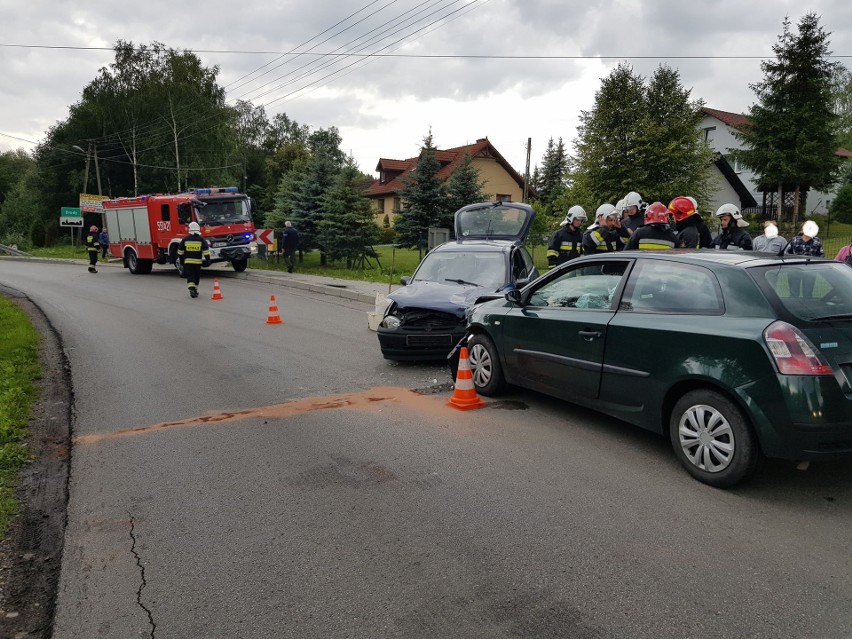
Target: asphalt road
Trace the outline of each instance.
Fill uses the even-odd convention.
[[[781,463],[768,463],[751,483],[721,492],[693,481],[679,468],[664,439],[544,396],[519,391],[478,411],[459,412],[446,407],[448,376],[440,366],[392,365],[381,358],[374,334],[366,329],[366,305],[239,280],[222,280],[223,301],[209,301],[211,280],[202,280],[202,297],[191,301],[180,280],[170,273],[139,277],[109,266],[92,276],[82,266],[0,262],[0,284],[23,291],[40,305],[62,336],[72,368],[75,416],[68,520],[54,637],[286,637],[643,638],[678,637],[852,637],[852,469],[849,464],[815,465],[803,472]],[[274,293],[285,325],[265,325],[269,295]]]

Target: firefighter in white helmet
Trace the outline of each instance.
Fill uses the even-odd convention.
[[[560,224],[560,228],[552,236],[547,249],[548,268],[553,268],[582,254],[583,231],[582,227],[588,217],[582,206],[574,205],[568,211],[567,215]]]
[[[198,288],[202,266],[209,264],[211,256],[207,240],[201,236],[199,223],[191,222],[188,228],[189,234],[182,239],[178,247],[177,256],[182,263],[189,293],[192,298],[198,297]]]
[[[735,204],[727,203],[718,208],[715,215],[719,220],[721,228],[720,232],[713,240],[713,246],[718,249],[739,250],[752,250],[753,246],[752,237],[743,229],[749,225]]]
[[[631,191],[622,200],[624,209],[624,213],[622,221],[622,225],[627,231],[631,236],[636,230],[644,225],[644,212],[647,205],[642,199],[641,195],[635,191]]]
[[[88,272],[93,273],[97,273],[96,265],[98,260],[98,256],[100,252],[100,247],[98,230],[97,226],[92,225],[86,237],[86,244],[89,260]]]
[[[598,254],[602,252],[613,252],[619,250],[621,244],[619,239],[618,230],[620,223],[620,215],[612,204],[605,203],[599,206],[596,212],[597,222],[586,230],[583,236],[583,248],[584,254]]]

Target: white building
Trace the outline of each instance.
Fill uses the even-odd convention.
[[[762,212],[768,208],[767,217],[776,217],[778,192],[763,192],[758,189],[755,176],[752,171],[741,166],[731,156],[731,150],[742,148],[743,144],[735,137],[733,132],[749,122],[747,116],[708,108],[703,108],[704,116],[699,126],[706,142],[714,152],[718,153],[712,177],[711,195],[706,205],[702,202],[702,209],[714,210],[724,203],[735,203],[743,212]],[[833,193],[823,193],[812,189],[807,194],[804,209],[800,211],[800,216],[825,215],[833,197]],[[786,211],[791,213],[793,206],[794,192],[783,193]],[[835,154],[846,159],[852,157],[852,152],[841,148]]]

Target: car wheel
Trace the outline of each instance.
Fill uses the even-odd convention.
[[[247,266],[247,259],[243,259],[241,260],[235,260],[232,262],[232,266],[235,272],[242,272],[246,270]]]
[[[677,457],[689,473],[701,482],[720,488],[730,487],[743,480],[755,470],[759,456],[758,445],[754,434],[742,413],[728,398],[715,391],[703,389],[688,392],[675,404],[670,421],[670,438]]]
[[[505,389],[506,384],[496,347],[490,338],[483,334],[477,334],[472,337],[468,343],[469,359],[472,371],[474,386],[477,392],[487,396],[499,395]]]

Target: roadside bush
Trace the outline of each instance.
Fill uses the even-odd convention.
[[[44,223],[42,220],[37,218],[38,219],[33,220],[30,230],[30,240],[33,246],[38,247],[44,247],[46,244],[46,231]]]
[[[391,226],[386,228],[382,228],[379,240],[379,244],[390,244],[394,243],[397,234],[395,230]]]
[[[0,244],[7,246],[16,245],[18,249],[25,252],[30,249],[30,241],[24,234],[15,232],[9,232],[3,235],[0,235]]]
[[[847,184],[840,188],[830,206],[829,211],[831,218],[835,221],[843,223],[852,223],[852,184]]]

